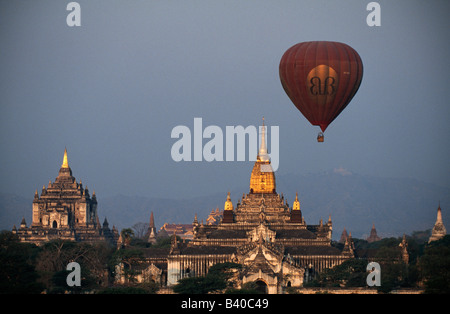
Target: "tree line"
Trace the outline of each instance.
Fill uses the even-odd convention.
[[[327,269],[322,272],[312,281],[304,284],[309,287],[344,287],[348,288],[361,287],[367,287],[366,279],[368,274],[366,269],[368,262],[379,262],[381,269],[381,285],[373,288],[383,293],[388,293],[393,290],[401,288],[418,288],[423,289],[424,293],[443,294],[450,294],[450,234],[440,240],[429,243],[427,241],[429,236],[427,232],[415,232],[410,236],[406,237],[409,256],[406,262],[403,257],[399,248],[402,238],[387,238],[371,243],[364,240],[354,239],[355,253],[355,258],[350,259],[331,269]]]
[[[135,265],[145,261],[143,249],[150,246],[159,247],[170,247],[170,238],[162,238],[155,244],[150,244],[134,236],[133,230],[127,229],[122,234],[127,248],[118,249],[105,243],[83,243],[54,240],[39,246],[33,244],[20,242],[17,236],[8,231],[0,232],[0,294],[70,293],[156,293],[160,287],[154,283],[139,283],[132,280],[135,274],[130,266],[129,279],[126,285],[118,285],[114,279],[116,266],[121,263]],[[319,273],[314,280],[303,283],[306,287],[366,287],[367,267],[368,260],[379,262],[381,266],[381,286],[376,288],[381,292],[388,292],[394,289],[407,287],[424,289],[424,293],[450,293],[450,235],[429,244],[423,239],[414,234],[407,237],[409,257],[408,263],[402,260],[398,248],[401,238],[389,238],[369,244],[364,240],[354,239],[356,257],[337,266]],[[187,278],[174,287],[175,293],[208,293],[212,292],[233,293],[258,293],[258,287],[250,283],[240,289],[234,287],[232,274],[240,269],[241,265],[226,263],[213,266],[206,277]],[[67,275],[71,272],[66,270],[66,265],[74,261],[81,265],[81,286],[68,287],[66,281]],[[291,288],[286,292],[295,293],[295,288]],[[334,246],[342,245],[334,242]]]

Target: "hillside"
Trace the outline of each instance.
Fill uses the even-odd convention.
[[[431,229],[436,219],[437,208],[440,202],[443,212],[444,224],[450,227],[450,215],[448,210],[450,203],[450,188],[438,186],[413,179],[405,178],[382,178],[352,174],[341,169],[320,174],[296,175],[290,175],[280,176],[277,185],[277,189],[287,195],[289,200],[298,190],[302,212],[307,223],[317,224],[321,218],[327,219],[330,214],[333,222],[333,238],[339,238],[344,226],[355,237],[364,238],[369,235],[373,223],[376,227],[378,235],[386,237],[391,236],[400,236],[404,233],[409,234],[414,231]]]
[[[414,231],[432,229],[436,218],[436,212],[439,202],[443,212],[444,224],[450,229],[450,215],[447,211],[450,207],[450,188],[435,185],[405,178],[382,178],[352,174],[342,169],[337,169],[329,172],[299,175],[277,175],[277,191],[283,194],[291,206],[297,191],[301,204],[301,209],[307,224],[318,224],[321,218],[326,221],[331,214],[333,225],[333,238],[338,240],[344,227],[352,233],[353,237],[364,238],[369,234],[372,224],[375,224],[378,234],[383,237],[400,236],[404,233],[409,234]],[[199,220],[205,219],[212,209],[218,208],[223,209],[227,190],[213,195],[189,199],[166,199],[147,196],[132,196],[118,195],[111,197],[98,196],[98,213],[102,223],[106,215],[110,226],[114,225],[120,229],[130,227],[138,222],[149,222],[150,212],[154,212],[156,226],[158,230],[165,222],[174,223],[191,223],[196,212]],[[32,196],[27,198],[11,194],[0,194],[0,229],[11,230],[14,223],[18,228],[23,216],[29,225],[31,221],[31,208]],[[244,186],[230,191],[234,205],[243,193],[248,193],[248,187]]]

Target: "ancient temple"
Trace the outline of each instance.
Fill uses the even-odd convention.
[[[445,227],[443,223],[441,209],[439,204],[437,212],[437,218],[434,226],[432,230],[432,233],[429,239],[428,243],[438,240],[442,238],[446,235],[447,232]]]
[[[321,219],[318,225],[308,225],[303,217],[299,199],[297,193],[291,209],[282,194],[277,193],[275,175],[272,169],[265,141],[265,128],[263,124],[260,149],[250,177],[250,189],[234,204],[228,191],[223,210],[223,218],[219,224],[205,224],[194,218],[193,225],[193,239],[189,242],[179,241],[173,236],[171,248],[165,254],[160,250],[149,248],[146,252],[150,266],[145,272],[155,274],[151,278],[156,282],[164,282],[169,286],[175,285],[182,278],[206,275],[210,267],[217,263],[234,262],[243,265],[238,277],[240,285],[250,282],[255,282],[269,293],[281,293],[286,287],[301,287],[304,282],[313,278],[318,272],[337,265],[354,256],[352,239],[348,236],[342,251],[331,245],[332,231],[331,217],[325,222]]]
[[[380,239],[382,238],[378,236],[374,225],[373,223],[372,227],[369,237],[365,240],[368,240],[366,241],[370,243],[374,242],[382,240]]]
[[[106,217],[102,225],[100,223],[97,211],[97,199],[94,191],[91,196],[87,187],[83,187],[81,180],[77,183],[68,162],[67,149],[65,149],[63,160],[59,173],[54,182],[49,182],[47,187],[43,186],[40,196],[36,189],[32,206],[32,223],[28,228],[24,218],[18,230],[15,226],[12,231],[19,236],[21,241],[34,243],[38,245],[50,240],[59,239],[73,241],[85,241],[89,242],[106,241],[114,245],[118,238],[118,231],[114,228],[110,229]]]

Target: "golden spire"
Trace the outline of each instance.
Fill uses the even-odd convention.
[[[61,168],[69,168],[68,160],[67,155],[67,151],[66,147],[64,153],[63,162]]]
[[[225,212],[227,210],[233,210],[233,205],[231,201],[230,192],[228,192],[227,197],[227,199],[225,203],[224,208]]]
[[[293,210],[300,210],[300,203],[298,199],[298,192],[296,192],[296,195],[295,200],[293,204]]]
[[[276,190],[275,177],[274,173],[270,164],[270,159],[267,150],[265,135],[266,131],[263,117],[263,123],[261,135],[261,143],[257,158],[252,171],[250,181],[250,193],[275,193]]]

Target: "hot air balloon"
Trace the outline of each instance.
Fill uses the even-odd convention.
[[[311,124],[319,126],[322,131],[318,136],[318,141],[323,142],[323,133],[332,121],[340,114],[353,98],[359,87],[362,79],[363,69],[361,58],[355,50],[346,44],[337,42],[323,41],[300,42],[288,49],[281,58],[279,72],[281,83],[286,93],[297,108]]]

